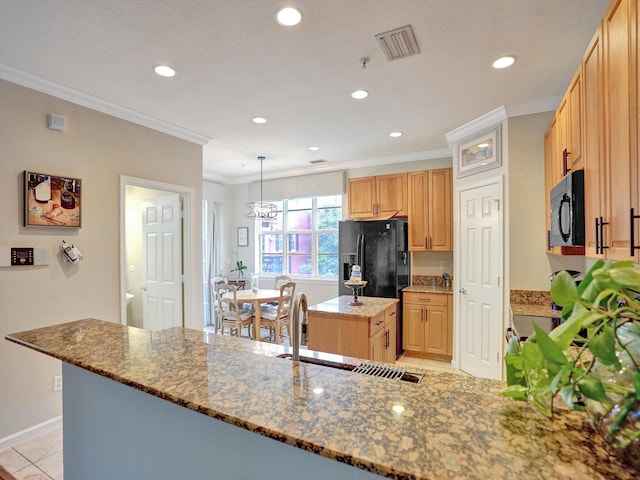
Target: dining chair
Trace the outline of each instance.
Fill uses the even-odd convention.
[[[237,291],[236,287],[225,282],[221,282],[217,284],[216,293],[218,305],[219,317],[221,332],[223,335],[227,326],[231,336],[235,330],[237,337],[242,337],[241,333],[244,326],[248,327],[248,335],[251,339],[251,327],[254,322],[254,315],[253,311],[243,307],[243,304],[238,302],[237,297]],[[224,297],[228,293],[232,293],[232,297]]]
[[[274,277],[274,289],[279,290],[281,285],[293,281],[289,275],[279,275]],[[261,304],[261,309],[270,307],[277,307],[279,301],[272,301]]]
[[[273,341],[277,343],[282,343],[283,337],[283,328],[287,327],[287,335],[290,339],[291,327],[291,308],[294,297],[296,283],[292,282],[287,282],[279,286],[280,294],[277,306],[269,306],[262,308],[260,312],[261,320],[261,326],[269,327],[269,341],[273,337]]]
[[[216,334],[220,325],[220,320],[218,304],[217,289],[218,284],[226,282],[226,278],[222,277],[214,277],[210,279],[211,296],[213,304],[213,318],[211,319],[214,329],[214,331]]]

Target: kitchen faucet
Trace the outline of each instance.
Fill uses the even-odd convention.
[[[300,356],[299,351],[301,344],[306,346],[308,342],[307,328],[308,320],[308,305],[306,295],[301,292],[296,297],[293,306],[291,315],[292,323],[292,331],[290,334],[292,348],[293,352],[292,357],[292,361],[299,361]],[[302,322],[300,322],[299,313],[300,308],[302,308]],[[300,328],[301,327],[302,333],[300,336]]]

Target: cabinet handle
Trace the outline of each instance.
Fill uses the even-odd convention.
[[[595,250],[597,255],[599,252],[600,245],[599,232],[599,219],[597,216],[595,219]]]
[[[602,215],[600,218],[599,216],[599,225],[600,247],[600,254],[604,254],[604,250],[610,248],[604,244],[604,236],[603,229],[604,225],[609,225],[609,222],[604,222]]]
[[[568,157],[570,154],[566,148],[563,151],[563,176],[566,176],[569,171],[571,171],[571,168],[568,168]]]
[[[630,208],[630,256],[635,256],[635,250],[640,249],[640,245],[634,245],[635,239],[635,233],[634,220],[640,218],[640,215],[634,215],[634,208]]]
[[[431,298],[421,297],[419,297],[419,300],[422,301],[431,301]]]

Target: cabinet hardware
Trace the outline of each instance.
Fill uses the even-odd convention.
[[[640,218],[640,215],[634,215],[634,208],[630,208],[630,256],[635,256],[635,250],[640,249],[640,245],[635,245],[635,233],[634,220]]]
[[[419,300],[422,301],[431,301],[431,298],[421,297],[419,297]]]
[[[563,151],[563,176],[566,176],[569,171],[571,171],[571,168],[568,168],[568,157],[570,154],[566,148]]]
[[[600,247],[600,251],[595,253],[597,253],[604,254],[604,250],[609,248],[609,246],[604,245],[604,234],[603,229],[604,225],[609,225],[609,222],[604,222],[603,218],[601,215],[599,218],[599,225]]]
[[[465,288],[461,288],[460,287],[459,292],[466,295],[467,294],[467,290]]]
[[[550,239],[551,235],[551,231],[549,230],[547,230],[547,251],[551,250]]]
[[[597,255],[599,252],[599,246],[600,242],[599,237],[599,219],[597,216],[595,219],[595,251]]]

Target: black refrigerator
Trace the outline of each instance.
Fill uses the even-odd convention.
[[[366,286],[357,293],[363,296],[394,298],[402,299],[402,289],[410,285],[410,253],[408,249],[408,234],[407,219],[398,218],[389,220],[363,221],[343,221],[339,223],[339,246],[340,262],[339,295],[353,295],[352,289],[345,286],[344,282],[350,279],[352,265],[360,265],[362,273],[362,279],[368,282]],[[402,349],[402,308],[399,302],[397,311],[396,340],[396,356],[400,356]]]

